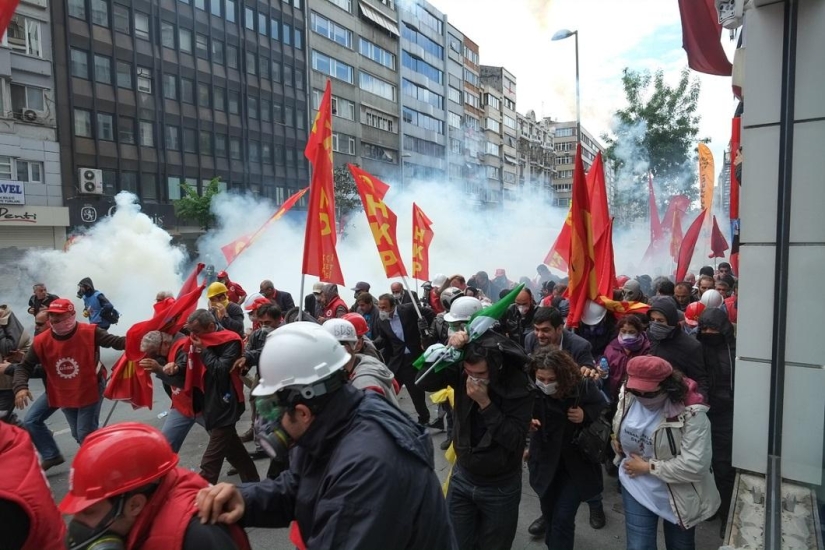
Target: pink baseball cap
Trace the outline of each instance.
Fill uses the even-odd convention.
[[[629,360],[627,364],[627,376],[626,389],[635,390],[641,392],[651,392],[656,390],[662,381],[670,376],[673,372],[673,368],[670,363],[663,359],[653,356],[637,356]]]

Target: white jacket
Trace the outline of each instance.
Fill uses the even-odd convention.
[[[708,406],[701,404],[687,406],[677,417],[663,420],[654,432],[653,441],[654,458],[650,460],[651,474],[667,483],[671,508],[684,529],[688,529],[709,518],[717,511],[721,502],[711,468],[712,451],[710,423],[707,417]],[[636,398],[621,387],[617,410],[613,420],[613,433],[619,435],[622,421]],[[618,466],[624,457],[617,455],[613,462]]]

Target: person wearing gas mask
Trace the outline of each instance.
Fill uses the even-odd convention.
[[[55,504],[48,482],[40,466],[37,453],[26,431],[16,426],[0,422],[0,462],[2,462],[4,475],[0,476],[0,524],[2,524],[2,547],[12,549],[37,550],[63,550],[66,527]]]
[[[244,337],[244,315],[243,308],[238,304],[230,301],[227,288],[222,282],[213,282],[207,289],[207,296],[210,306],[210,311],[215,321],[222,327],[237,334],[242,338]]]
[[[440,343],[446,346],[450,333],[450,323],[445,320],[445,315],[450,311],[452,303],[465,295],[459,288],[453,287],[447,287],[441,294],[440,299],[443,311],[436,314],[432,323],[430,330],[430,337],[426,343],[426,347]]]
[[[197,510],[193,504],[199,491],[208,486],[208,482],[195,473],[178,465],[178,457],[160,432],[149,425],[132,422],[124,422],[103,428],[84,441],[73,461],[69,491],[58,507],[63,514],[72,516],[65,548],[72,550],[247,550],[251,548],[244,530],[237,525],[203,524],[196,515]]]
[[[97,325],[104,330],[108,330],[110,326],[109,320],[107,320],[108,314],[114,310],[113,306],[103,293],[95,289],[93,282],[89,277],[84,277],[78,284],[77,297],[83,300],[84,304],[83,316],[88,318],[89,323]]]
[[[258,398],[258,414],[269,422],[263,440],[273,456],[290,452],[290,467],[276,479],[236,486],[224,482],[199,492],[196,503],[201,520],[207,523],[240,523],[246,527],[284,528],[294,521],[290,537],[298,547],[347,549],[366,548],[403,548],[411,550],[456,549],[441,488],[434,470],[432,444],[426,429],[413,423],[409,417],[374,392],[364,392],[347,383],[346,367],[352,356],[322,326],[299,321],[276,329],[269,337],[260,359],[261,382],[252,393]]]
[[[637,280],[627,280],[622,288],[622,300],[630,302],[641,302],[646,303],[647,299],[644,294],[640,282]]]
[[[51,303],[47,310],[51,328],[37,335],[31,347],[14,373],[13,384],[16,406],[22,410],[33,398],[28,386],[29,380],[38,364],[42,365],[45,375],[45,385],[49,406],[63,409],[73,437],[79,443],[98,428],[99,414],[106,377],[106,371],[99,362],[99,347],[121,350],[125,349],[126,338],[110,334],[95,324],[82,324],[77,322],[75,306],[70,300],[61,298]]]
[[[522,346],[524,346],[526,336],[533,331],[533,318],[537,309],[533,297],[531,290],[526,287],[517,295],[514,303],[509,306],[502,321],[503,327],[507,336],[512,340]]]

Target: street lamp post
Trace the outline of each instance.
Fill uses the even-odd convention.
[[[581,123],[580,100],[580,89],[579,66],[578,39],[578,31],[572,31],[565,29],[563,29],[556,32],[551,39],[553,41],[558,41],[574,36],[575,40],[575,55],[576,99],[576,121],[577,139],[580,144],[581,140]]]

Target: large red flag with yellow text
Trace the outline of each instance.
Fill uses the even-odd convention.
[[[378,178],[351,164],[347,165],[353,176],[359,194],[363,204],[365,213],[387,277],[405,277],[407,273],[400,254],[396,237],[397,217],[382,200],[390,187]]]
[[[568,295],[570,303],[570,309],[567,321],[569,327],[578,327],[587,299],[595,300],[598,296],[595,268],[595,256],[591,220],[591,207],[582,160],[581,144],[577,148],[573,178],[572,200],[571,207],[571,241],[569,255],[569,273]]]
[[[413,202],[413,248],[412,271],[412,277],[416,279],[425,281],[429,279],[429,248],[435,233],[431,229],[432,222],[417,205]]]
[[[331,85],[329,79],[305,149],[305,155],[313,167],[305,237],[302,273],[318,276],[322,282],[344,284],[344,279],[335,247],[337,241],[334,196],[331,107]]]

